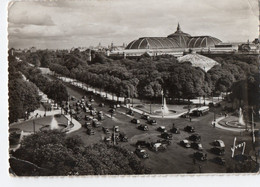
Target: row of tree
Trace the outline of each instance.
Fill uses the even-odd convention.
[[[18,60],[15,56],[10,55],[9,58],[9,119],[10,123],[11,123],[22,117],[25,117],[26,112],[28,114],[36,109],[40,106],[40,99],[38,92],[38,88],[44,93],[51,99],[57,103],[61,105],[63,101],[67,101],[68,97],[68,93],[66,88],[61,81],[57,80],[53,81],[41,73],[41,70],[36,67],[31,66],[25,61]],[[30,81],[26,81],[27,78]]]
[[[32,83],[25,80],[22,75],[20,71],[16,68],[19,64],[19,63],[14,57],[10,56],[9,57],[9,80],[8,84],[9,90],[9,122],[11,123],[16,121],[21,118],[26,118],[27,114],[28,114],[36,109],[40,106],[40,98],[38,94],[38,90],[36,86]]]
[[[75,49],[74,51],[43,51],[36,51],[37,54],[46,60],[49,68],[59,74],[79,80],[91,86],[99,88],[107,92],[110,92],[118,96],[125,97],[136,97],[148,99],[154,99],[160,97],[163,90],[167,97],[174,98],[181,98],[190,99],[199,96],[208,96],[214,94],[218,94],[221,92],[232,92],[235,83],[245,80],[257,80],[258,70],[258,61],[257,56],[251,55],[239,55],[235,54],[214,56],[209,56],[221,64],[215,66],[206,73],[200,68],[191,66],[191,62],[179,63],[175,57],[168,55],[151,58],[144,55],[137,59],[126,59],[114,60],[98,53],[92,52],[92,62],[87,62],[88,51],[81,52]],[[30,58],[36,53],[29,53],[25,55]]]

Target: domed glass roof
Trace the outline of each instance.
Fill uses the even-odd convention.
[[[176,32],[167,36],[168,37],[143,37],[133,41],[129,43],[125,49],[161,49],[182,48],[200,48],[213,47],[217,44],[221,43],[221,40],[218,39],[210,36],[194,36],[194,37],[186,33],[182,32],[179,24],[178,24]]]
[[[217,44],[221,43],[221,40],[218,39],[214,37],[208,36],[195,36],[193,37],[192,37],[188,40],[187,45],[188,48],[200,48],[213,47]]]
[[[131,42],[127,45],[126,49],[163,49],[176,48],[180,48],[179,42],[175,39],[174,38],[158,37],[143,37],[145,38],[140,38]]]

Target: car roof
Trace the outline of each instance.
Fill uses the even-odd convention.
[[[189,141],[185,139],[182,141],[185,143],[189,143]]]

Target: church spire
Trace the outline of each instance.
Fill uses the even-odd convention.
[[[181,31],[181,30],[179,22],[178,21],[177,31]]]

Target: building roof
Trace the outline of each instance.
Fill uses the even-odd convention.
[[[192,36],[182,31],[179,24],[178,23],[177,30],[172,34],[171,34],[166,37],[143,37],[133,41],[129,43],[125,49],[161,49],[182,48],[200,48],[213,47],[217,44],[221,43],[221,40],[218,39],[214,37],[208,36]]]
[[[185,62],[191,62],[192,66],[196,67],[200,67],[203,70],[207,72],[209,70],[214,66],[220,64],[218,63],[214,60],[205,56],[194,53],[191,54],[188,54],[184,56],[178,58],[178,60],[180,63]]]
[[[137,39],[139,40],[135,40],[131,42],[127,45],[126,49],[161,49],[176,48],[180,48],[179,42],[175,39],[174,38],[158,37],[145,37],[141,38]]]

